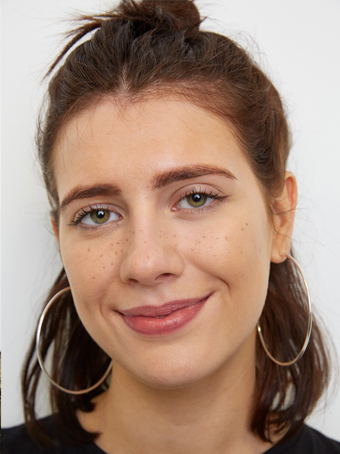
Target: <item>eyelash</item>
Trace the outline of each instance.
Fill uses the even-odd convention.
[[[89,206],[83,208],[79,211],[76,213],[75,218],[67,225],[72,226],[76,226],[81,222],[83,218],[92,212],[102,210],[113,211],[109,209],[109,205],[103,205],[99,204],[99,205],[92,206],[94,205],[87,205]]]
[[[196,194],[200,195],[207,196],[207,198],[212,198],[215,202],[221,201],[227,198],[227,196],[224,196],[217,192],[210,191],[210,192],[205,189],[201,189],[197,190],[194,188],[189,191],[186,191],[184,195],[179,200],[176,204],[177,205],[183,200],[192,195],[196,195]],[[194,212],[210,209],[210,205],[215,205],[213,201],[207,205],[205,205],[201,207],[193,207],[189,209],[185,209],[185,208],[182,210],[191,211],[196,211]]]
[[[72,226],[76,226],[81,223],[82,219],[93,211],[104,210],[111,211],[108,205],[103,205],[99,204],[94,206],[90,205],[81,209],[80,211],[76,213],[75,218],[67,225]],[[180,202],[188,197],[196,194],[206,196],[213,199],[217,202],[217,201],[221,201],[227,198],[227,196],[222,196],[219,192],[215,192],[211,191],[209,192],[204,189],[197,190],[194,188],[191,190],[185,192],[184,196],[181,197],[175,205],[176,207]],[[215,204],[212,202],[207,205],[203,205],[202,207],[183,208],[182,210],[193,212],[192,211],[198,212],[209,209],[210,205]],[[100,227],[100,225],[97,226]]]

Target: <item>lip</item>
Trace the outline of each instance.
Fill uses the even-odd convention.
[[[134,331],[146,335],[157,335],[168,334],[177,331],[185,326],[196,317],[208,299],[211,295],[211,293],[204,297],[195,298],[172,301],[159,306],[155,306],[149,305],[136,307],[131,309],[127,309],[123,311],[117,311],[123,319],[126,325]]]

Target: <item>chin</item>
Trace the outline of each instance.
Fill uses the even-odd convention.
[[[140,379],[144,384],[153,388],[160,389],[180,389],[189,387],[198,383],[203,380],[203,375],[192,375],[182,372],[175,375],[171,373],[154,376],[149,375]]]
[[[196,384],[201,383],[208,377],[212,376],[219,368],[217,365],[197,362],[190,363],[190,361],[181,362],[180,360],[172,364],[169,359],[165,359],[160,363],[153,365],[149,363],[147,368],[137,371],[131,372],[137,380],[153,388],[164,389],[177,389],[189,387]]]

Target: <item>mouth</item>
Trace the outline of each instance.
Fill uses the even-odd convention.
[[[134,331],[146,335],[157,335],[168,334],[177,331],[185,326],[196,317],[212,293],[202,298],[196,298],[172,301],[160,306],[141,306],[121,311],[117,311],[121,316],[126,325]]]

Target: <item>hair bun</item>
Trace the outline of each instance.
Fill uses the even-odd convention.
[[[123,0],[118,9],[123,14],[124,18],[140,22],[147,23],[154,26],[160,25],[169,27],[179,30],[188,30],[199,29],[199,26],[202,21],[198,10],[193,0],[143,0],[140,2],[133,0]]]

